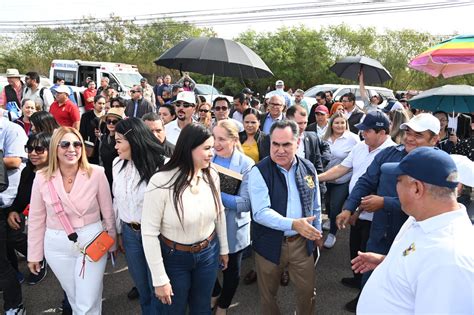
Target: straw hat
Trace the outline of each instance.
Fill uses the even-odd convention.
[[[19,78],[21,77],[18,70],[16,69],[10,68],[12,69],[7,69],[6,73],[6,77],[9,78]]]

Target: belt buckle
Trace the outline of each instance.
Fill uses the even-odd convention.
[[[131,222],[130,224],[130,228],[131,227],[133,231],[138,232],[140,231],[140,224],[135,222]]]
[[[190,252],[192,253],[196,253],[199,252],[202,248],[201,244],[194,244],[192,245],[191,246]]]

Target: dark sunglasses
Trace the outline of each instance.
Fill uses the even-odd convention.
[[[74,148],[82,148],[82,142],[80,141],[72,141],[74,142],[66,141],[61,141],[60,140],[59,145],[62,149],[66,149],[70,147],[71,145],[72,144]]]
[[[116,125],[118,122],[118,120],[107,119],[106,121],[107,125]]]
[[[204,109],[200,109],[199,112],[207,113],[211,111],[210,110]]]
[[[25,145],[25,152],[29,153],[30,154],[34,151],[38,154],[43,154],[45,152],[46,148],[42,146],[34,146]]]
[[[189,103],[179,102],[178,102],[174,105],[177,107],[183,106],[185,108],[194,107],[194,105]]]
[[[227,111],[228,109],[228,107],[224,106],[215,106],[214,109],[216,111],[222,111],[220,110],[224,111]]]

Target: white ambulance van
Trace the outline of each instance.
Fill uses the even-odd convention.
[[[100,85],[100,79],[103,77],[109,77],[109,85],[113,87],[118,91],[120,96],[124,98],[130,98],[128,91],[135,85],[139,84],[142,77],[138,70],[137,66],[123,63],[105,62],[74,60],[53,60],[51,64],[50,73],[50,80],[52,80],[54,85],[54,79],[57,77],[64,79],[66,85],[72,86],[75,92],[82,92],[85,88],[86,77],[90,77],[95,82],[98,88]]]

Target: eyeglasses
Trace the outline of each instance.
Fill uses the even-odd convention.
[[[46,148],[43,146],[34,146],[25,145],[25,152],[26,152],[30,154],[34,151],[38,154],[43,154],[45,152]]]
[[[268,104],[276,107],[281,107],[284,105],[282,104],[269,102],[271,103]]]
[[[141,91],[131,90],[130,89],[130,94],[133,94],[139,92]]]
[[[66,141],[60,141],[58,145],[63,149],[68,149],[71,145],[75,148],[82,148],[82,142],[80,141],[72,141],[74,142]]]
[[[199,112],[206,113],[210,112],[210,110],[204,109],[200,109]]]
[[[344,100],[344,98],[342,101],[343,103],[348,102],[352,102],[349,100]]]
[[[228,109],[228,107],[226,106],[215,106],[214,109],[216,111],[227,111]]]
[[[108,119],[106,121],[107,125],[116,125],[118,122],[118,120]]]
[[[186,108],[192,107],[196,106],[193,104],[182,102],[176,102],[175,106],[178,107],[184,106],[182,107]]]

